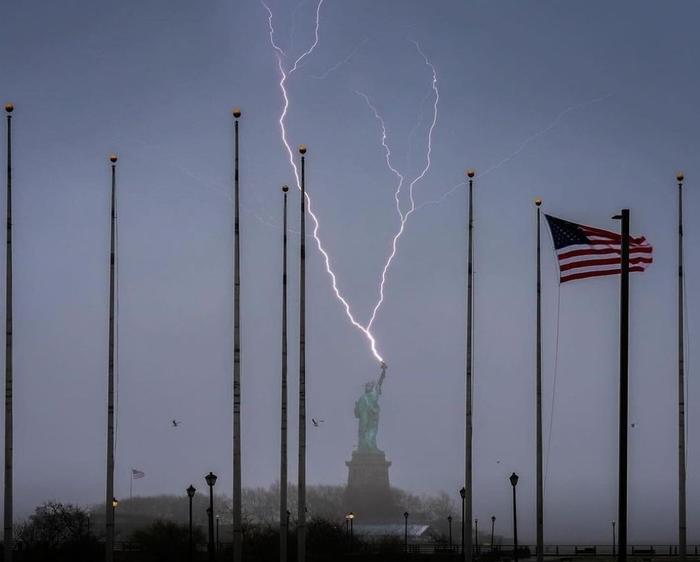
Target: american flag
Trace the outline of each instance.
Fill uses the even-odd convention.
[[[545,215],[550,228],[560,268],[560,283],[592,277],[621,274],[621,234],[574,223],[548,215]],[[644,271],[648,264],[652,263],[652,247],[644,237],[630,237],[630,271]]]
[[[145,472],[135,469],[131,468],[132,475],[132,479],[139,479],[145,477]]]

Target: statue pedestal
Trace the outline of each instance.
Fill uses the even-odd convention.
[[[351,460],[346,462],[349,470],[345,499],[347,510],[357,514],[358,520],[375,522],[386,521],[394,521],[397,516],[397,509],[390,489],[388,469],[392,462],[386,460],[385,452],[372,452],[354,451]]]

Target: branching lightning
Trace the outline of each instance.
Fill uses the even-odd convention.
[[[279,119],[281,138],[289,157],[289,161],[294,173],[298,189],[301,190],[301,186],[298,168],[294,160],[293,152],[288,141],[285,122],[289,106],[289,99],[286,87],[287,80],[296,70],[300,62],[314,50],[318,44],[319,40],[320,12],[324,0],[319,0],[315,14],[315,23],[314,42],[304,53],[297,58],[289,70],[285,70],[283,59],[286,58],[286,53],[274,42],[273,13],[265,2],[261,0],[268,13],[268,20],[270,41],[277,54],[279,68],[281,76],[279,85],[284,101],[283,109]],[[331,279],[332,287],[336,297],[341,303],[350,322],[365,335],[368,340],[373,354],[379,362],[383,362],[383,358],[378,352],[375,338],[369,329],[356,320],[353,314],[349,303],[343,296],[338,287],[336,276],[331,265],[329,255],[324,248],[319,235],[320,223],[312,208],[312,201],[307,191],[306,194],[307,209],[314,225],[313,234],[317,247],[323,257],[326,271]]]
[[[563,118],[570,113],[603,101],[611,97],[612,93],[611,93],[577,104],[570,106],[559,113],[548,125],[525,138],[513,152],[506,156],[478,176],[482,178],[506,165],[526,149],[528,145],[545,135],[558,125]],[[440,204],[460,188],[466,185],[466,182],[460,182],[441,195],[438,199],[426,201],[419,205],[416,210],[418,210],[426,206]]]
[[[439,93],[436,69],[421,49],[418,43],[414,42],[416,48],[432,72],[432,88],[434,93],[433,116],[428,132],[426,158],[425,166],[420,173],[409,185],[409,210],[403,213],[400,206],[400,194],[403,183],[403,177],[399,175],[401,179],[395,194],[397,210],[401,218],[399,229],[392,239],[391,250],[383,268],[379,288],[379,297],[374,307],[366,329],[370,330],[384,301],[385,296],[384,291],[386,283],[387,274],[397,252],[398,242],[404,231],[408,219],[416,210],[414,195],[415,185],[425,177],[431,167],[432,141],[432,135],[437,122],[438,113]],[[389,152],[387,156],[387,163],[392,171],[397,174],[389,163]],[[388,152],[384,137],[383,137],[382,143]],[[374,110],[377,117],[378,113]]]
[[[386,164],[397,179],[397,185],[394,196],[397,211],[400,221],[398,229],[391,242],[391,250],[382,270],[379,286],[379,295],[366,326],[355,318],[350,305],[339,289],[336,276],[328,253],[325,249],[319,236],[320,224],[318,218],[312,209],[311,197],[306,193],[307,208],[314,224],[313,236],[324,261],[326,271],[330,278],[333,290],[351,324],[363,333],[367,339],[374,357],[383,364],[383,357],[378,353],[376,340],[371,330],[385,297],[385,288],[388,272],[397,252],[398,244],[409,218],[417,209],[414,197],[414,188],[427,174],[431,166],[432,136],[437,122],[439,98],[439,93],[436,69],[422,50],[418,43],[414,41],[417,50],[432,73],[432,89],[434,94],[433,117],[428,132],[425,165],[417,176],[410,182],[408,190],[408,210],[403,212],[401,201],[401,193],[406,179],[392,163],[391,151],[387,141],[388,134],[385,122],[366,94],[357,92],[365,101],[379,123],[381,130],[381,143],[384,150]],[[276,53],[280,75],[279,87],[284,102],[279,121],[282,142],[285,147],[296,179],[297,187],[301,190],[300,178],[293,152],[287,138],[286,119],[290,104],[287,88],[287,81],[306,57],[314,51],[319,42],[320,13],[324,0],[319,0],[315,13],[314,41],[310,47],[303,53],[286,69],[284,61],[289,57],[274,39],[273,13],[265,1],[260,1],[267,11],[270,43]],[[366,38],[350,55],[317,78],[324,77],[350,60],[366,40]]]

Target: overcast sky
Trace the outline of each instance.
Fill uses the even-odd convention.
[[[283,108],[276,54],[270,43],[267,10],[256,0],[196,3],[181,0],[105,3],[77,0],[53,3],[30,0],[5,5],[0,23],[0,98],[15,103],[15,497],[17,518],[48,498],[91,505],[104,497],[107,353],[109,152],[119,153],[119,357],[116,495],[127,496],[131,466],[147,473],[133,485],[137,494],[182,493],[191,482],[202,489],[207,471],[218,473],[217,491],[230,495],[232,486],[232,106],[241,106],[243,417],[243,486],[267,486],[278,478],[282,183],[295,184],[277,123]],[[385,120],[393,165],[410,182],[423,170],[434,102],[431,70],[412,41],[416,41],[436,70],[440,98],[432,142],[432,166],[415,187],[416,204],[439,199],[462,181],[470,165],[482,173],[476,180],[474,514],[481,519],[497,516],[497,533],[510,534],[510,472],[519,473],[521,542],[535,541],[534,314],[534,197],[542,196],[546,212],[576,222],[617,229],[610,217],[626,205],[631,209],[633,233],[645,235],[655,248],[654,265],[632,279],[630,401],[630,541],[675,542],[677,529],[676,216],[675,171],[686,172],[688,337],[688,542],[700,542],[697,351],[700,226],[696,223],[698,196],[700,6],[693,2],[352,1],[325,0],[320,11],[319,44],[287,82],[290,104],[286,123],[290,145],[308,144],[308,187],[338,282],[359,321],[366,324],[378,295],[378,280],[399,223],[394,201],[396,177],[386,165],[378,122],[357,90],[367,95]],[[409,219],[387,277],[385,302],[372,329],[388,366],[378,441],[389,456],[391,484],[415,492],[448,491],[457,501],[464,474],[466,192],[461,187],[439,203],[418,209]],[[570,283],[561,288],[548,235],[543,236],[544,412],[548,464],[545,504],[545,541],[609,541],[617,504],[618,279],[606,278]],[[308,415],[327,420],[320,428],[309,427],[308,482],[343,485],[357,430],[352,404],[379,369],[363,335],[350,324],[332,290],[320,253],[312,246],[308,253]],[[313,44],[316,1],[270,0],[276,43],[287,52],[286,67]],[[297,237],[290,246],[290,399],[297,393]],[[290,479],[296,479],[296,407],[290,410]],[[290,190],[291,228],[298,228],[298,191]],[[556,393],[551,401],[559,325]]]

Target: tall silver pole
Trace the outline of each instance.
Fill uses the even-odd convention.
[[[678,317],[678,454],[679,495],[678,499],[679,537],[679,557],[682,562],[686,560],[686,464],[685,441],[685,411],[684,356],[684,281],[683,258],[683,206],[682,191],[684,176],[680,171],[677,175],[678,189]]]
[[[464,562],[471,562],[473,556],[472,547],[473,541],[471,529],[473,488],[472,483],[472,393],[473,359],[472,355],[473,337],[473,178],[476,172],[470,168],[467,172],[468,180],[468,257],[467,280],[467,317],[466,358],[466,425],[465,468],[465,502],[464,515],[462,523],[464,540],[463,553]]]
[[[5,108],[7,115],[7,204],[6,215],[7,219],[6,248],[6,321],[5,384],[5,435],[4,490],[4,560],[11,562],[14,545],[13,528],[13,305],[12,282],[13,278],[12,269],[12,189],[11,122],[14,108],[13,104],[7,104]]]
[[[111,208],[110,231],[109,317],[108,364],[108,399],[107,422],[107,466],[105,504],[106,525],[105,558],[106,562],[112,562],[113,558],[114,536],[114,509],[113,505],[114,493],[114,380],[115,354],[115,287],[116,253],[116,170],[117,155],[110,155],[111,167]]]
[[[233,442],[233,558],[235,562],[242,562],[242,535],[241,480],[241,419],[240,415],[241,399],[241,357],[240,334],[240,246],[239,238],[240,234],[239,215],[239,120],[241,113],[240,108],[234,108],[233,113],[235,120],[234,212],[234,357],[233,390],[234,397],[233,422],[234,437]]]
[[[543,562],[543,463],[542,418],[542,340],[541,317],[541,238],[540,230],[541,216],[541,199],[537,198],[535,202],[537,209],[537,273],[536,290],[537,294],[536,319],[536,419],[536,443],[537,449],[536,472],[537,482],[536,486],[537,500],[537,512],[536,516],[537,522],[536,536],[537,542],[537,562]]]
[[[300,145],[299,150],[301,157],[301,192],[300,215],[300,318],[299,341],[299,424],[298,459],[298,489],[297,558],[298,562],[305,562],[306,556],[306,416],[305,332],[306,327],[305,314],[305,216],[305,154],[307,150],[305,145]]]
[[[288,482],[287,467],[287,400],[288,396],[287,381],[287,371],[288,365],[287,356],[288,352],[287,347],[287,194],[289,189],[286,185],[282,187],[283,194],[283,250],[282,299],[282,354],[281,377],[281,432],[280,457],[280,562],[287,562],[287,519],[286,515],[287,509],[287,487]]]

